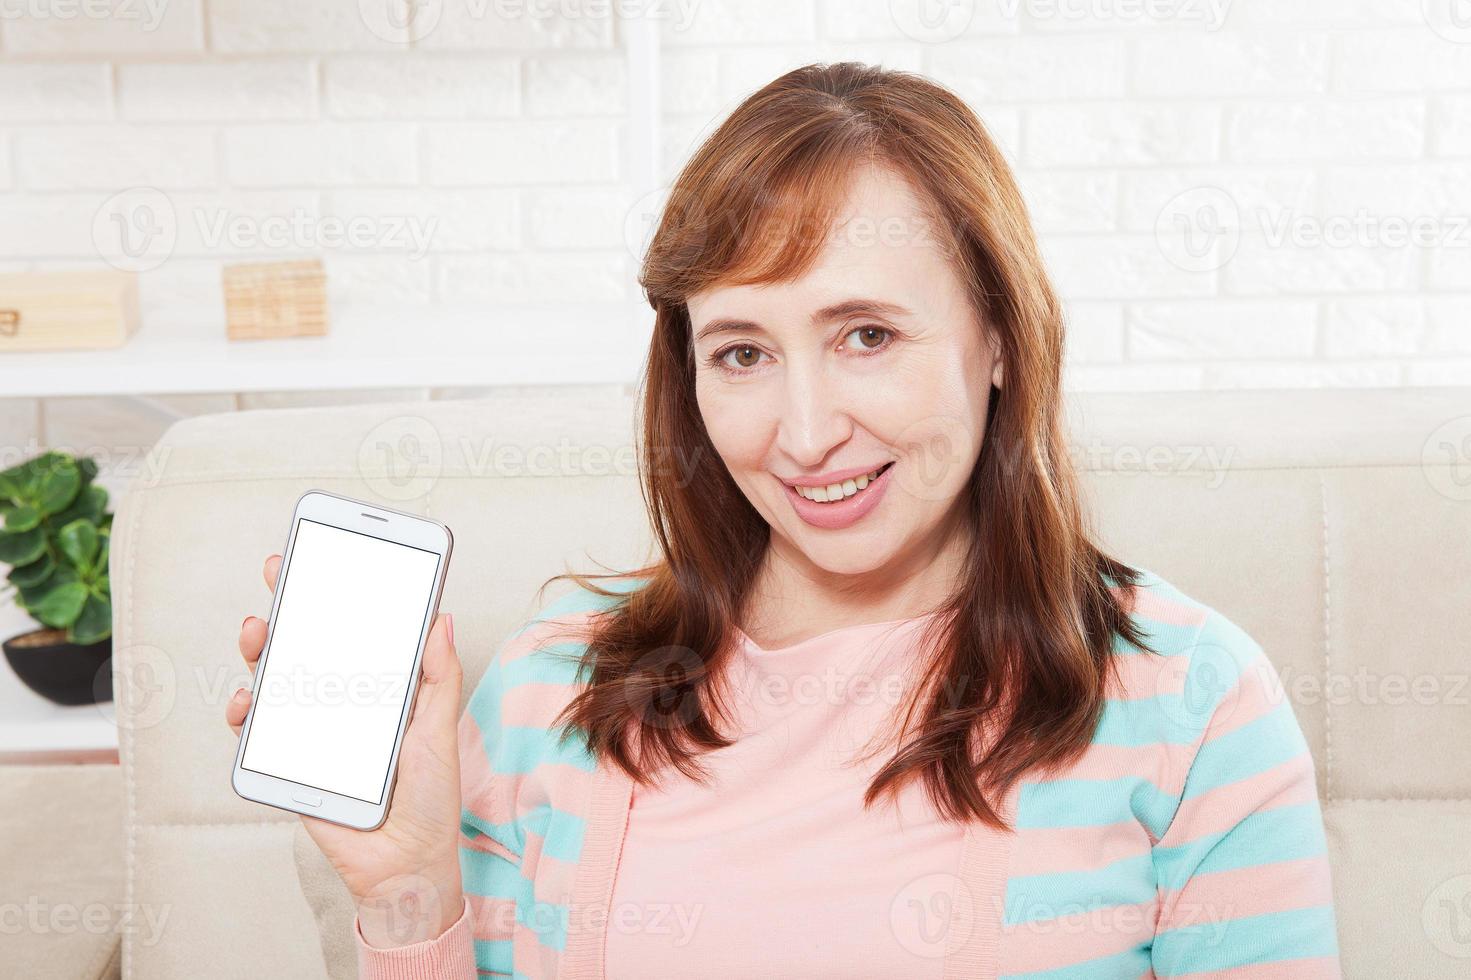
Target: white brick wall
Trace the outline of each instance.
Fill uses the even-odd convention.
[[[978,0],[949,5],[970,14],[969,22],[939,31],[916,30],[909,0],[827,1],[811,16],[806,5],[789,7],[787,43],[750,42],[751,27],[719,6],[681,35],[666,30],[666,170],[672,170],[708,124],[762,76],[817,58],[853,56],[922,71],[955,88],[976,108],[1010,156],[1029,203],[1055,280],[1070,305],[1069,380],[1074,386],[1102,388],[1471,383],[1471,319],[1471,301],[1471,195],[1471,31],[1458,34],[1435,0],[1245,0],[1148,5],[1094,0]],[[1221,214],[1239,235],[1227,260],[1183,268],[1164,253],[1177,249],[1171,201],[1200,188],[1220,188],[1232,210]],[[1440,246],[1401,245],[1387,236],[1420,222]],[[1200,234],[1213,214],[1208,209],[1185,213]],[[1364,210],[1379,225],[1360,235],[1351,226]],[[1346,241],[1313,240],[1344,224]],[[1151,8],[1178,16],[1133,16]]]
[[[314,63],[304,58],[273,58],[256,61],[197,63],[122,64],[116,68],[118,117],[129,122],[175,122],[210,123],[222,118],[235,121],[314,119],[317,115],[317,83]]]
[[[226,127],[221,134],[224,182],[241,187],[298,187],[411,186],[421,183],[416,126],[406,123],[344,123],[323,121],[285,124],[244,124]]]
[[[359,119],[444,119],[517,116],[520,106],[520,66],[515,59],[469,55],[435,54],[382,55],[329,59],[323,70],[324,114],[331,117]]]
[[[668,180],[702,134],[752,89],[796,64],[854,58],[928,73],[967,97],[1013,161],[1070,318],[1068,383],[1089,388],[1471,384],[1471,47],[1445,0],[966,0],[938,7],[908,0],[631,0],[620,5],[659,19],[663,180]],[[352,0],[104,0],[31,0],[0,8],[0,269],[40,268],[96,261],[91,222],[105,198],[132,185],[162,188],[175,208],[178,237],[171,259],[147,276],[153,304],[215,304],[219,265],[230,259],[319,252],[311,239],[263,243],[270,222],[381,221],[378,238],[326,250],[334,309],[360,304],[615,302],[637,298],[626,224],[636,190],[625,157],[632,109],[621,24],[596,3],[496,0],[358,4]],[[46,405],[0,399],[0,440],[46,424]],[[386,226],[397,218],[427,235],[394,241]],[[73,432],[91,402],[73,402],[59,418]],[[1395,230],[1418,226],[1432,246],[1396,242]],[[171,402],[185,411],[219,401]]]

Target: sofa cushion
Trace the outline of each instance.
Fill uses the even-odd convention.
[[[62,765],[0,765],[0,902],[5,911],[0,972],[13,977],[63,977],[81,980],[109,980],[120,976],[121,931],[132,930],[137,941],[159,941],[158,928],[167,926],[167,908],[152,907],[143,914],[125,905],[122,833],[122,772],[116,764]]]

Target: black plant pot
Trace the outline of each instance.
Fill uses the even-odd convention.
[[[65,631],[42,629],[19,635],[3,642],[4,653],[12,669],[31,690],[55,703],[63,705],[83,705],[112,701],[111,638],[90,645],[78,645],[65,641]]]

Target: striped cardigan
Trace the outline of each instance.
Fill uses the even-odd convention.
[[[1022,779],[998,804],[1014,834],[974,824],[965,829],[957,901],[946,927],[957,931],[943,969],[945,977],[1062,980],[1156,977],[1313,980],[1340,976],[1329,864],[1312,757],[1276,672],[1259,645],[1228,619],[1144,569],[1144,578],[1126,599],[1155,656],[1117,639],[1109,696],[1091,746],[1067,769]],[[391,951],[369,949],[355,928],[360,974],[363,978],[600,978],[610,899],[631,800],[632,782],[613,766],[597,764],[577,733],[561,745],[548,725],[579,685],[579,627],[617,600],[579,589],[543,609],[504,643],[479,682],[460,724],[463,795],[461,858],[467,904],[459,922],[437,939]],[[761,976],[760,950],[752,947],[750,976]]]

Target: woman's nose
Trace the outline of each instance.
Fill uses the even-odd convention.
[[[852,433],[852,422],[847,403],[848,395],[841,384],[835,384],[822,369],[788,365],[783,388],[783,403],[779,408],[778,429],[778,447],[798,465],[815,467],[821,464],[831,449],[846,440]]]

